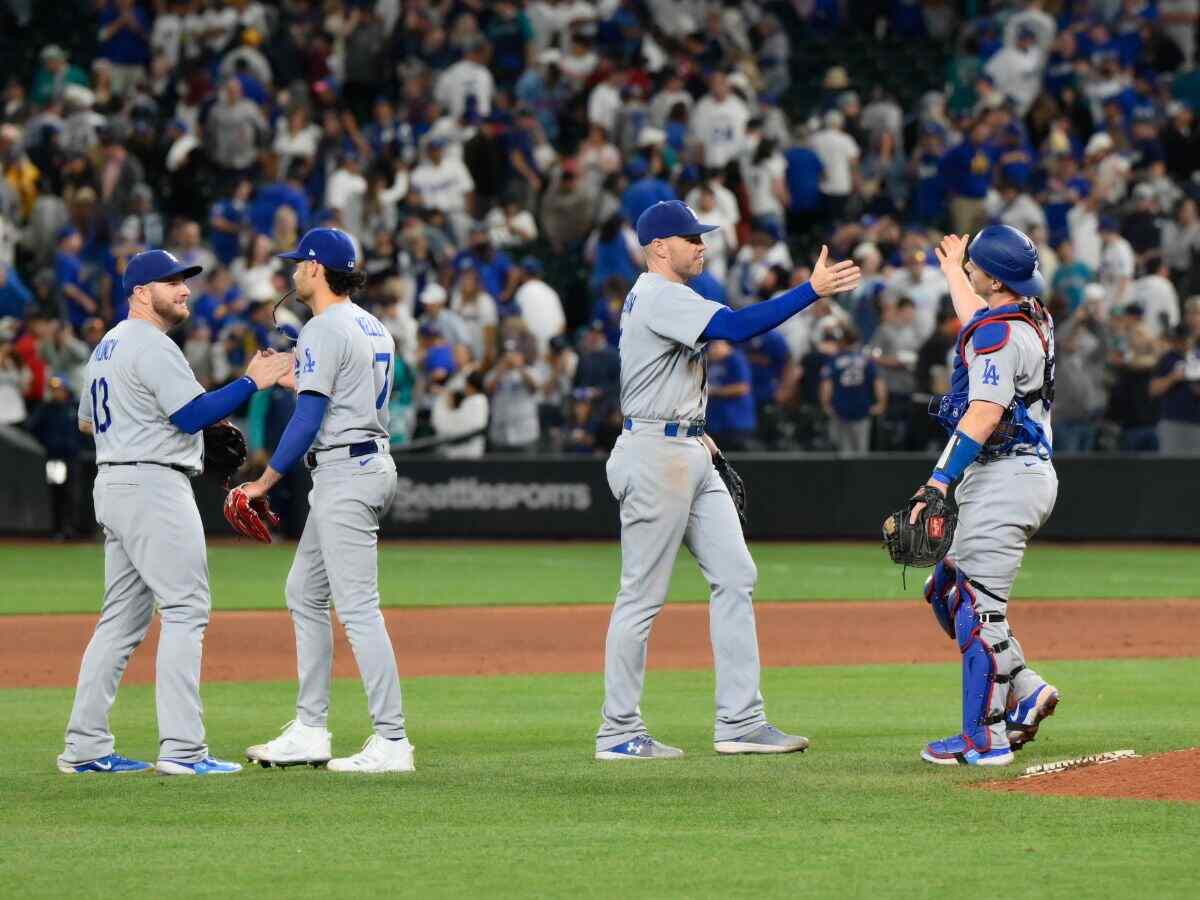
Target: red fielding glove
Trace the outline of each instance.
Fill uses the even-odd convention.
[[[224,515],[231,526],[240,534],[263,543],[271,543],[271,536],[268,526],[277,528],[282,520],[270,508],[266,497],[251,499],[240,485],[228,493],[224,505]]]

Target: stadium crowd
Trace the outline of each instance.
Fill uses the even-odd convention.
[[[994,220],[1018,226],[1037,241],[1057,329],[1056,450],[1200,451],[1200,146],[1197,0],[975,3],[706,0],[350,0],[346,2],[222,0],[107,0],[68,31],[39,29],[29,4],[12,2],[4,13],[26,38],[27,74],[9,76],[0,105],[0,424],[28,429],[56,459],[73,461],[86,449],[73,423],[83,365],[103,332],[127,313],[119,276],[132,253],[159,245],[206,270],[192,282],[193,317],[177,338],[203,385],[229,381],[258,347],[281,346],[271,310],[291,281],[277,254],[311,226],[333,223],[355,237],[369,282],[360,298],[394,333],[398,349],[391,422],[396,446],[429,436],[458,438],[437,452],[471,457],[489,451],[605,452],[620,431],[618,321],[624,297],[643,265],[631,224],[653,202],[680,197],[719,229],[706,236],[707,270],[692,285],[702,294],[740,308],[805,280],[820,243],[864,268],[862,287],[742,346],[710,345],[708,430],[726,449],[925,450],[942,441],[925,413],[930,397],[945,392],[957,326],[932,249],[947,230],[967,234]],[[252,448],[264,459],[292,412],[291,394],[262,391],[245,412]],[[898,84],[887,76],[887,53],[900,42],[945,62],[930,84]],[[850,39],[880,42],[869,79],[848,62],[799,78],[818,47],[836,49]],[[278,315],[298,325],[306,311],[289,299]]]

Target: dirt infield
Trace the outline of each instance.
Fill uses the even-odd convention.
[[[980,789],[1004,792],[1041,795],[1200,802],[1200,747],[1141,758],[1136,757],[1029,778],[979,784]]]
[[[607,606],[449,608],[384,611],[404,676],[522,674],[601,671],[609,610]],[[959,658],[954,644],[940,631],[923,602],[758,603],[758,627],[763,663],[768,666],[948,662]],[[1041,602],[1022,604],[1013,622],[1028,656],[1033,660],[1200,656],[1200,602],[1183,600],[1145,601]],[[96,622],[95,615],[0,616],[0,688],[74,685],[81,654]],[[283,612],[217,612],[207,632],[203,677],[209,681],[287,680],[295,677],[294,639],[289,617]],[[711,663],[706,605],[670,605],[659,618],[651,639],[650,666],[662,669],[707,668]],[[146,642],[131,658],[125,682],[152,682],[158,623]],[[338,627],[334,674],[342,678],[357,675],[351,651]]]

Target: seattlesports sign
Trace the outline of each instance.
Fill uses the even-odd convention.
[[[592,487],[586,483],[556,482],[492,482],[473,477],[453,477],[442,481],[422,482],[402,475],[398,480],[396,496],[387,516],[394,521],[420,521],[437,512],[477,512],[522,510],[544,512],[583,512],[591,509],[593,501]]]

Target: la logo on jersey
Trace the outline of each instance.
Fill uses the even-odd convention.
[[[985,359],[985,364],[982,379],[982,384],[997,386],[999,385],[999,375],[995,364],[989,359]]]
[[[315,372],[316,368],[316,362],[311,353],[311,349],[306,347],[304,350],[305,362],[301,371],[306,374]]]

